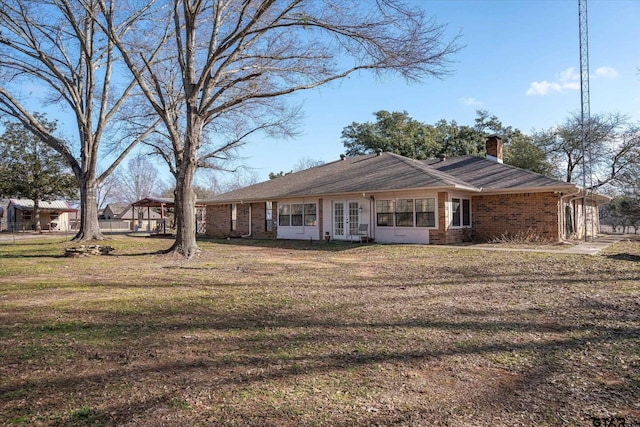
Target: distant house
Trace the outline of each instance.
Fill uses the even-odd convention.
[[[143,231],[150,232],[156,230],[162,218],[161,213],[153,209],[149,209],[138,207],[134,207],[135,204],[113,203],[105,206],[100,217],[100,228],[104,230],[113,229],[128,229],[132,231]]]
[[[122,203],[113,203],[105,206],[100,216],[100,219],[108,220],[117,219],[122,219],[122,217],[127,211],[131,206],[130,204]]]
[[[487,139],[487,158],[464,156],[447,159],[416,160],[390,153],[381,153],[351,157],[341,156],[340,160],[219,195],[207,202],[207,235],[212,237],[249,236],[260,238],[319,240],[323,239],[344,240],[371,239],[383,243],[451,244],[473,239],[487,239],[493,237],[527,235],[552,241],[583,237],[585,220],[582,207],[584,192],[575,185],[503,164],[502,159],[503,144],[498,136]],[[598,203],[608,200],[604,196],[590,195],[587,199],[587,235],[599,231]]]
[[[70,231],[74,229],[74,221],[77,214],[77,210],[71,207],[68,202],[61,200],[53,201],[40,201],[39,205],[40,217],[40,225],[42,230],[57,231]],[[35,229],[35,224],[33,216],[34,202],[28,199],[10,199],[7,209],[6,230],[11,231],[27,231]]]

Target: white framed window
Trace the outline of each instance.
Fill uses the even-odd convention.
[[[394,225],[394,204],[393,200],[376,200],[376,216],[377,220],[376,222],[377,226],[382,227],[390,227]]]
[[[311,226],[317,225],[317,203],[297,203],[293,204],[278,204],[278,226],[290,226],[294,227]]]
[[[273,231],[273,202],[269,201],[265,201],[265,230],[268,231]]]
[[[415,199],[415,211],[416,227],[428,227],[432,228],[436,226],[436,198],[427,198],[423,199]]]
[[[303,204],[292,204],[291,207],[291,226],[302,226],[303,224]]]
[[[395,218],[395,225],[398,227],[414,227],[414,199],[399,199],[396,201]]]
[[[236,231],[237,229],[237,204],[233,203],[231,206],[231,231]]]
[[[316,204],[314,203],[306,203],[308,204],[304,204],[304,222],[305,226],[316,226],[317,224],[317,219]]]
[[[278,225],[281,226],[290,226],[291,224],[291,205],[287,204],[280,204],[278,207]]]
[[[470,199],[460,198],[452,198],[451,201],[452,223],[451,222],[452,227],[471,227],[471,208]]]
[[[410,199],[376,200],[376,224],[380,227],[393,227],[436,228],[436,198],[431,198]]]

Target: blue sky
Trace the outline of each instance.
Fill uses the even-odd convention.
[[[380,110],[405,111],[414,119],[432,124],[441,119],[454,120],[463,125],[472,125],[478,109],[484,109],[497,116],[504,124],[518,128],[526,133],[555,126],[580,109],[578,0],[408,0],[423,8],[438,21],[448,25],[447,34],[450,39],[460,34],[459,44],[464,47],[452,58],[451,75],[441,80],[427,79],[420,83],[407,84],[401,77],[390,77],[380,80],[367,73],[357,74],[321,88],[292,95],[291,102],[302,104],[304,115],[297,138],[289,140],[254,139],[237,151],[242,163],[260,181],[267,180],[269,172],[290,171],[302,158],[327,162],[337,160],[344,149],[340,138],[343,128],[354,122],[374,121],[373,113]],[[617,112],[629,116],[640,125],[640,41],[640,0],[588,0],[591,113],[595,114]],[[158,162],[160,175],[167,184],[173,181],[166,167]],[[220,181],[234,180],[229,175],[219,177]],[[74,134],[73,127],[66,132],[70,136]],[[66,122],[60,113],[61,123]]]
[[[527,132],[548,128],[561,123],[571,113],[580,110],[578,5],[576,0],[510,0],[492,1],[470,0],[415,0],[429,13],[447,25],[450,38],[461,33],[460,44],[465,46],[453,59],[452,74],[444,79],[408,84],[398,77],[378,80],[367,74],[359,74],[337,83],[297,95],[291,99],[302,103],[305,116],[296,139],[284,141],[256,140],[239,150],[245,165],[254,171],[260,181],[266,180],[269,172],[288,171],[302,158],[326,161],[335,161],[344,150],[340,137],[342,129],[353,122],[365,122],[374,120],[373,112],[380,110],[406,111],[415,119],[432,124],[441,119],[472,125],[478,108],[485,109],[498,117],[502,122]],[[631,116],[635,122],[640,122],[640,27],[637,23],[640,18],[640,0],[590,0],[588,4],[591,114],[618,112]]]

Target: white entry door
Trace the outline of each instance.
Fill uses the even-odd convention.
[[[350,240],[358,238],[359,222],[359,203],[356,201],[333,201],[333,239],[340,240]]]

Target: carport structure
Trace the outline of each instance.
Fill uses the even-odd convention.
[[[166,218],[167,210],[174,208],[175,203],[173,198],[163,198],[148,197],[132,203],[132,213],[137,208],[147,208],[148,217],[150,217],[150,212],[151,208],[160,208],[160,218],[157,229],[152,233],[157,234],[167,234]],[[196,210],[196,215],[197,233],[201,234],[206,231],[206,226],[205,205],[201,203],[196,202],[195,206]]]

